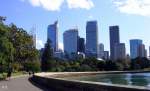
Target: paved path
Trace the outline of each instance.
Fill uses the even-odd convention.
[[[22,77],[12,78],[11,80],[7,81],[0,81],[0,91],[51,91],[43,87],[36,85],[36,86],[31,83],[28,78],[30,77],[27,76]]]

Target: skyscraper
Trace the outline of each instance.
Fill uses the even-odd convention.
[[[126,58],[126,52],[125,43],[118,43],[120,44],[115,44],[114,50],[115,54],[114,59],[117,60],[121,60]]]
[[[139,52],[138,48],[139,50],[139,45],[143,44],[142,43],[142,40],[138,39],[134,39],[130,40],[130,55],[131,59],[133,59],[139,56],[138,50]]]
[[[104,58],[104,44],[100,43],[99,45],[99,49],[98,51],[99,53],[98,52],[99,58]]]
[[[85,39],[83,38],[78,37],[78,52],[86,53],[85,52]]]
[[[145,48],[145,57],[148,58],[147,51]]]
[[[109,60],[109,51],[104,51],[104,55],[103,59],[105,60]]]
[[[63,35],[64,49],[64,50],[68,55],[73,53],[77,53],[78,49],[78,30],[76,29],[71,29],[66,31],[65,31]]]
[[[110,41],[110,59],[113,60],[115,59],[115,50],[114,49],[116,44],[119,44],[120,42],[119,28],[119,26],[111,26],[109,27]]]
[[[86,27],[86,56],[89,57],[97,57],[98,51],[98,26],[97,21],[88,21]]]
[[[149,58],[150,56],[150,45],[149,47]]]
[[[30,33],[32,37],[33,45],[36,49],[36,26],[33,26],[30,32]]]
[[[52,47],[54,52],[58,51],[58,21],[55,22],[55,23],[48,26],[48,29],[47,33],[48,31],[47,35],[48,33],[47,38],[51,41],[51,45]]]
[[[147,55],[146,51],[145,46],[144,44],[140,44],[138,47],[138,57],[146,57],[146,53]]]

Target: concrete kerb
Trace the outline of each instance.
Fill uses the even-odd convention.
[[[114,72],[66,72],[54,73],[56,72],[52,73],[38,73],[33,76],[33,81],[34,81],[39,84],[44,85],[48,87],[57,91],[150,91],[150,89],[145,87],[137,86],[118,85],[114,84],[110,84],[97,82],[81,81],[73,80],[68,80],[60,77],[63,76],[63,77],[66,76],[71,76],[75,75],[73,76],[80,75],[87,75],[102,74],[119,73],[117,74],[124,73],[120,71],[116,71]],[[136,72],[129,72],[132,73],[138,73]],[[125,73],[127,73],[126,71]]]

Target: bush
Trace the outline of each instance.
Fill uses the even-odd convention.
[[[21,68],[21,64],[20,64],[16,62],[17,63],[13,63],[12,66],[14,72],[18,72],[22,67]]]
[[[41,71],[41,67],[40,69],[41,66],[39,61],[29,61],[25,63],[25,67],[26,71],[30,71],[37,72]]]
[[[0,80],[3,80],[7,78],[7,73],[1,73],[0,76]]]

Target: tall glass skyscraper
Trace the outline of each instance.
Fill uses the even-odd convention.
[[[133,59],[139,56],[138,50],[139,52],[139,46],[142,45],[142,40],[138,39],[133,39],[131,40],[130,41],[130,55],[131,59]]]
[[[97,21],[88,21],[86,27],[86,56],[89,57],[97,57],[98,53],[98,26]]]
[[[85,52],[85,39],[83,38],[78,37],[78,52],[86,53]]]
[[[110,59],[114,60],[115,58],[115,45],[120,43],[120,39],[119,30],[119,26],[111,26],[109,27],[110,41]]]
[[[51,42],[51,46],[52,46],[54,52],[58,51],[58,21],[57,21],[53,24],[49,25],[47,31],[48,29],[47,34],[48,34],[47,37]]]
[[[149,47],[149,58],[150,56],[150,45]]]
[[[78,30],[76,29],[71,29],[66,31],[65,31],[63,35],[64,49],[64,50],[67,54],[76,53],[77,53],[78,49]]]

